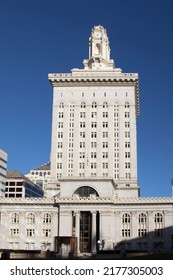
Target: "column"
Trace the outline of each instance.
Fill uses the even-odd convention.
[[[92,241],[91,245],[92,245],[91,249],[92,253],[96,253],[96,211],[91,212],[92,214]]]
[[[76,250],[78,255],[80,252],[80,246],[79,248],[80,243],[79,245],[80,239],[79,241],[80,235],[79,237],[80,229],[80,212],[75,212],[75,226],[76,224],[75,236],[77,239],[77,247]]]
[[[147,235],[148,239],[148,249],[151,250],[153,249],[153,243],[152,245],[153,241],[154,229],[154,224],[153,211],[148,211],[148,218],[147,216],[148,220],[148,227],[147,231],[148,231]]]

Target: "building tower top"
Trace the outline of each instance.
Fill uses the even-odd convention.
[[[115,68],[114,62],[110,57],[110,51],[109,40],[107,34],[106,29],[99,25],[100,26],[94,26],[91,33],[91,37],[89,39],[89,58],[88,60],[84,60],[84,69],[101,70],[111,70]]]

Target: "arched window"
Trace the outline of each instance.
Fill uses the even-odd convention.
[[[162,223],[163,217],[161,213],[156,213],[154,217],[154,222],[157,223]]]
[[[62,101],[59,105],[59,108],[64,108],[64,103]]]
[[[27,223],[30,224],[35,224],[35,214],[31,213],[30,212],[27,216]]]
[[[130,223],[131,219],[130,214],[124,213],[126,214],[123,214],[122,218],[122,222],[123,224],[127,224]]]
[[[81,108],[86,108],[86,103],[85,102],[81,102]]]
[[[11,216],[11,223],[16,224],[20,223],[19,222],[19,214],[15,213],[14,212]]]
[[[96,102],[92,102],[92,108],[97,108],[97,103]]]
[[[128,108],[130,107],[130,106],[129,102],[125,102],[125,106],[123,107]]]
[[[50,224],[52,222],[52,218],[51,214],[46,213],[45,215],[44,213],[43,219],[43,223],[46,224]]]
[[[106,102],[103,103],[103,108],[108,108],[108,103]]]
[[[88,186],[81,186],[83,187],[79,187],[74,193],[74,195],[79,195],[81,197],[89,197],[91,195],[95,195],[97,197],[99,196],[97,192],[95,191],[96,190]]]
[[[142,213],[140,213],[138,217],[138,221],[140,225],[142,223],[145,224],[147,220],[146,214]]]

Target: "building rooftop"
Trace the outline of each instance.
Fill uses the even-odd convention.
[[[50,170],[50,162],[46,163],[33,169],[34,170]]]
[[[7,180],[10,179],[22,179],[24,180],[29,184],[36,187],[39,187],[35,184],[29,179],[20,172],[17,170],[8,170],[7,173]]]

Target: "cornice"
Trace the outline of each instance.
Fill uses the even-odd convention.
[[[136,116],[139,116],[139,91],[138,78],[138,74],[136,73],[126,73],[116,74],[113,72],[107,72],[106,74],[101,72],[94,73],[90,72],[91,73],[77,75],[67,74],[50,74],[49,73],[48,78],[53,87],[79,87],[100,86],[104,87],[108,86],[110,87],[119,86],[134,86],[135,91],[136,107]]]
[[[106,197],[102,198],[93,196],[89,197],[79,197],[73,196],[75,197],[63,198],[11,198],[0,198],[0,206],[17,205],[23,205],[27,206],[32,205],[38,206],[41,205],[54,206],[68,204],[92,204],[90,205],[99,204],[109,204],[113,206],[117,205],[119,206],[124,205],[144,205],[142,206],[149,205],[164,205],[162,206],[169,205],[173,205],[173,197],[157,197],[151,198],[153,197],[145,198],[124,198],[110,197]]]

